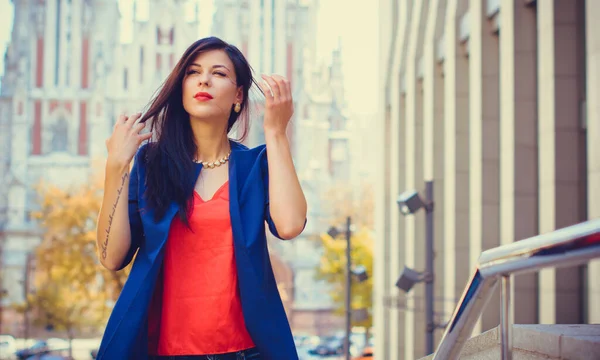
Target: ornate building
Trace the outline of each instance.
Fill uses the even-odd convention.
[[[0,93],[0,217],[0,266],[7,295],[1,303],[5,306],[23,301],[26,290],[24,284],[28,255],[38,243],[41,233],[28,214],[36,207],[35,185],[41,179],[55,184],[66,185],[87,180],[93,159],[105,157],[105,142],[118,115],[142,110],[187,46],[198,38],[199,10],[194,0],[132,0],[133,16],[128,17],[116,0],[14,0],[14,25],[11,42],[5,56],[5,70]],[[297,168],[309,202],[308,226],[302,237],[291,243],[273,242],[273,264],[290,320],[300,332],[329,333],[341,327],[340,319],[333,315],[327,287],[313,279],[320,251],[311,239],[327,229],[324,208],[320,203],[323,190],[335,181],[346,179],[349,173],[347,123],[342,88],[340,51],[335,50],[331,66],[318,65],[316,58],[318,0],[224,0],[215,2],[216,8],[213,20],[213,34],[238,46],[249,59],[257,78],[263,73],[279,73],[292,80],[296,111],[289,132]],[[247,145],[264,143],[261,120],[262,102],[257,100]],[[2,317],[3,332],[21,334],[22,318],[4,309]]]
[[[316,270],[320,261],[321,249],[316,239],[333,225],[339,226],[343,224],[331,224],[331,212],[335,204],[325,203],[324,194],[335,186],[342,186],[348,184],[350,180],[349,122],[346,113],[343,89],[343,78],[341,70],[341,49],[333,50],[331,64],[325,65],[314,62],[307,63],[303,91],[296,108],[297,119],[294,125],[297,136],[297,151],[295,155],[295,163],[308,204],[308,222],[302,237],[294,240],[291,246],[284,245],[279,248],[292,265],[295,274],[294,283],[295,293],[293,324],[298,331],[312,333],[320,335],[331,334],[343,328],[343,319],[333,314],[334,305],[329,296],[330,287],[325,283],[315,280]]]
[[[14,12],[14,24],[11,41],[5,55],[5,69],[0,92],[0,225],[0,265],[3,276],[2,288],[8,293],[1,303],[5,306],[23,301],[26,290],[23,286],[27,256],[39,242],[40,231],[29,215],[36,206],[34,185],[42,180],[62,186],[86,180],[93,159],[105,157],[105,139],[109,136],[117,114],[141,110],[187,46],[197,39],[198,9],[193,6],[194,2],[183,0],[146,0],[149,11],[147,18],[124,19],[120,11],[117,0],[13,0]],[[3,332],[18,332],[22,321],[5,309],[3,313]],[[131,39],[124,44],[121,40],[121,30],[132,29]],[[177,14],[189,14],[193,14],[183,21]],[[134,10],[138,4],[137,0],[133,4]]]
[[[224,0],[215,2],[216,9],[213,19],[212,33],[226,41],[235,45],[244,53],[253,68],[256,79],[261,81],[260,74],[280,74],[291,80],[296,98],[302,93],[304,66],[304,54],[307,48],[315,38],[311,38],[311,12],[314,8],[311,4],[314,0]],[[261,124],[262,106],[262,97],[257,91],[250,95],[258,102],[252,118],[256,120],[249,130],[247,142],[250,146],[265,142]],[[290,127],[289,135],[294,149],[296,147],[294,128]]]
[[[291,242],[270,241],[270,248],[280,261],[291,268],[293,276],[286,279],[293,283],[281,283],[287,297],[293,296],[293,304],[285,303],[294,332],[329,334],[338,330],[343,326],[343,319],[333,314],[333,305],[328,294],[329,286],[314,279],[321,251],[315,239],[329,227],[327,209],[322,202],[323,192],[335,183],[348,181],[350,176],[348,120],[346,115],[341,68],[341,50],[335,49],[330,66],[318,62],[317,44],[319,0],[225,0],[218,1],[213,23],[213,34],[238,46],[248,58],[258,79],[260,75],[274,73],[284,75],[291,80],[295,102],[295,114],[288,129],[296,168],[309,205],[307,227],[300,237]],[[258,106],[247,142],[250,146],[264,142],[261,123],[260,105]]]

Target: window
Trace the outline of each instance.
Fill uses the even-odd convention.
[[[25,264],[26,262],[27,257],[27,253],[26,251],[18,250],[5,250],[3,254],[3,258],[2,261],[5,267],[6,266],[21,266]]]
[[[270,28],[271,34],[271,73],[275,73],[275,58],[276,60],[275,51],[275,46],[276,48],[275,39],[275,33],[276,29],[275,20],[275,1],[277,0],[272,0],[271,5],[271,30]]]
[[[139,75],[139,80],[141,84],[143,81],[144,63],[144,48],[142,47],[140,47],[140,56]]]
[[[264,72],[265,70],[264,59],[264,50],[265,34],[265,26],[264,15],[265,7],[264,0],[260,0],[260,33],[259,37],[260,41],[260,60],[259,62],[260,72]]]
[[[68,152],[68,124],[67,120],[63,117],[58,119],[55,123],[52,128],[51,148],[51,152]]]
[[[40,206],[37,192],[35,190],[28,188],[26,191],[25,208],[24,217],[25,223],[30,223],[36,221],[32,216],[33,213],[40,210]]]
[[[338,114],[337,114],[330,118],[331,131],[340,131],[344,130],[344,119]]]
[[[59,74],[60,66],[59,68],[60,60],[60,46],[61,40],[60,42],[61,36],[61,5],[62,1],[57,1],[56,16],[56,31],[55,35],[56,39],[55,54],[55,86],[59,86]]]
[[[71,39],[72,27],[71,0],[67,0],[66,4],[65,15],[66,19],[65,23],[66,27],[65,32],[65,52],[67,55],[65,61],[65,69],[64,67],[65,75],[65,85],[68,86],[70,85],[71,60],[71,56],[72,48]]]

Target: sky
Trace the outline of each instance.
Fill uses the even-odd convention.
[[[317,45],[317,50],[321,58],[328,59],[332,50],[341,44],[346,98],[350,113],[361,115],[374,114],[377,109],[378,40],[378,1],[369,2],[358,0],[320,0],[318,27],[319,38]],[[13,8],[10,0],[0,0],[0,76],[4,70],[4,53],[9,40],[12,27]],[[210,19],[212,10],[203,12],[199,32],[201,36],[208,35],[210,31]],[[133,0],[119,0],[120,6],[124,16],[132,16],[130,9]],[[203,9],[212,9],[212,3],[220,0],[198,0],[201,4]],[[145,9],[141,7],[138,11],[138,16],[144,16]]]

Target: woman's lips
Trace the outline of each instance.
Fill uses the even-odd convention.
[[[208,101],[212,99],[213,99],[212,95],[208,94],[210,93],[203,92],[199,92],[193,97],[199,101]]]

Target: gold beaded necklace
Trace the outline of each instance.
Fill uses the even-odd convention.
[[[228,162],[230,157],[231,151],[231,149],[228,154],[224,157],[218,160],[211,162],[204,161],[200,160],[196,160],[195,163],[200,163],[205,167],[212,169],[220,166]]]

